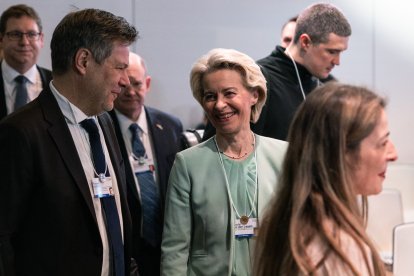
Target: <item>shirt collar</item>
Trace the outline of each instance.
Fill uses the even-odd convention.
[[[17,76],[21,74],[14,69],[9,65],[7,64],[6,60],[3,59],[1,63],[1,68],[3,73],[3,77],[6,82],[12,84]],[[36,82],[37,67],[35,63],[28,71],[23,74],[32,84],[36,83]]]
[[[77,107],[71,103],[68,99],[58,92],[58,90],[54,87],[53,82],[52,80],[50,83],[50,88],[55,97],[62,112],[65,117],[67,122],[71,124],[78,124],[85,119],[90,118],[83,112]],[[92,116],[94,117],[90,117],[95,119],[96,116]]]
[[[141,129],[143,133],[143,134],[147,135],[148,133],[148,126],[146,116],[146,112],[144,107],[142,107],[142,110],[139,117],[137,121],[134,121],[127,117],[117,110],[115,108],[115,112],[117,116],[120,126],[122,133],[129,132],[129,126],[133,123],[137,123]]]

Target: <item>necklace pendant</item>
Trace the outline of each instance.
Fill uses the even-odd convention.
[[[244,215],[240,217],[240,223],[244,225],[246,225],[249,221],[249,217],[245,215]]]
[[[98,175],[99,181],[102,183],[104,183],[106,179],[106,177],[104,173],[102,173]]]

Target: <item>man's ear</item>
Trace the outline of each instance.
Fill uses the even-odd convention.
[[[44,34],[42,31],[40,34],[39,40],[40,48],[43,48],[44,46]]]
[[[85,48],[81,48],[76,52],[74,60],[74,66],[73,64],[75,71],[76,71],[83,75],[84,74],[86,73],[86,68],[88,67],[90,60],[90,59],[92,56],[91,52],[87,49]]]
[[[151,76],[146,76],[145,80],[146,84],[147,91],[148,90],[150,90],[151,82],[152,78],[151,80]]]
[[[301,47],[301,49],[306,50],[311,46],[312,42],[312,41],[308,34],[302,34],[299,38],[299,43]]]

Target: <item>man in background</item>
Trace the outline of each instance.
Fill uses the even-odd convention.
[[[123,88],[115,103],[115,109],[110,113],[114,121],[116,132],[124,160],[129,160],[131,165],[126,165],[128,196],[129,205],[133,222],[134,245],[133,249],[134,255],[138,262],[138,268],[141,276],[155,276],[160,274],[161,238],[163,223],[165,197],[169,174],[176,154],[180,149],[181,142],[182,124],[178,118],[153,108],[144,105],[145,98],[150,89],[151,83],[151,78],[148,74],[145,62],[140,56],[134,53],[129,54],[129,66],[127,70],[130,84]]]
[[[41,20],[36,11],[32,8],[23,4],[18,4],[10,7],[1,14],[0,21],[0,41],[3,57],[1,62],[0,77],[0,120],[18,108],[37,97],[40,93],[49,83],[51,79],[51,71],[36,65],[40,51],[44,45],[44,37]]]
[[[128,66],[129,47],[137,38],[137,30],[123,18],[102,10],[86,9],[67,14],[54,30],[51,42],[51,53],[53,80],[36,99],[7,117],[0,124],[0,190],[0,274],[6,275],[115,276],[130,275],[130,253],[132,234],[131,220],[126,197],[125,169],[110,116],[105,112],[113,109],[113,102],[123,87],[130,85],[126,70]]]
[[[297,19],[294,38],[286,49],[279,46],[268,56],[258,61],[268,82],[268,98],[261,116],[256,125],[260,134],[282,140],[286,140],[290,123],[298,106],[315,87],[322,84],[321,79],[326,79],[334,67],[340,65],[340,54],[347,49],[349,37],[351,33],[351,27],[348,21],[341,11],[331,4],[318,3],[310,6],[300,13]]]
[[[280,42],[280,46],[284,48],[287,48],[289,44],[293,41],[293,39],[295,32],[297,16],[293,16],[295,17],[291,17],[287,22],[283,24],[281,32]]]
[[[298,16],[294,16],[289,19],[282,27],[280,41],[281,39],[280,45],[281,47],[286,49],[293,40],[295,34],[296,24],[296,23]],[[319,80],[323,83],[325,83],[332,80],[335,80],[335,77],[329,73],[328,77]]]
[[[268,56],[257,61],[267,81],[267,98],[259,120],[250,127],[257,134],[282,140],[287,140],[290,123],[296,110],[300,104],[313,89],[322,84],[322,79],[328,78],[333,68],[340,64],[340,54],[348,48],[348,41],[352,31],[348,21],[341,11],[332,4],[322,3],[317,3],[308,7],[300,13],[297,19],[294,38],[287,48],[279,46]],[[204,132],[203,141],[213,136],[215,131],[210,123]]]
[[[330,4],[318,3],[310,6],[300,13],[297,19],[294,38],[286,49],[279,46],[267,57],[257,61],[264,73],[268,83],[268,98],[263,112],[257,124],[261,134],[278,139],[286,140],[290,123],[297,108],[300,104],[313,89],[322,83],[320,79],[326,79],[334,67],[340,64],[340,54],[347,49],[349,37],[351,33],[351,26],[343,14],[334,6]]]

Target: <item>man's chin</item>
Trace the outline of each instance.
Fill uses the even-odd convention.
[[[103,113],[105,111],[111,111],[114,107],[114,103],[112,102],[110,103],[106,103],[103,107],[104,111],[103,109]]]
[[[328,72],[329,73],[325,73],[318,75],[320,76],[315,76],[320,80],[322,80],[328,78],[328,77],[330,73]]]

